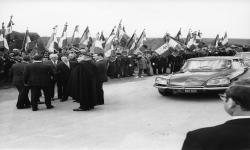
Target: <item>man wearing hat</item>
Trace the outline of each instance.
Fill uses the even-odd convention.
[[[24,79],[23,81],[24,75],[24,71],[25,67],[30,61],[30,57],[28,56],[24,56],[21,63],[15,63],[12,67],[10,71],[12,79],[12,81],[13,85],[17,88],[19,95],[18,93],[18,97],[17,104],[16,105],[17,109],[30,108],[31,106],[31,104],[28,96],[29,88],[26,86],[24,86]]]
[[[232,120],[227,121],[223,124],[212,127],[209,127],[196,130],[187,133],[187,135],[183,145],[182,150],[250,150],[250,79],[243,79],[236,82],[226,90],[225,94],[221,94],[220,97],[223,102],[225,111],[231,116],[232,116]]]
[[[42,88],[45,98],[45,103],[47,107],[47,109],[50,109],[54,107],[54,106],[51,105],[50,89],[51,81],[53,78],[53,71],[51,67],[47,64],[42,63],[42,58],[40,55],[36,55],[35,54],[33,63],[29,64],[25,67],[24,76],[24,84],[28,86],[30,86],[31,92],[31,103],[33,112],[38,110],[37,102],[41,94],[40,92]]]

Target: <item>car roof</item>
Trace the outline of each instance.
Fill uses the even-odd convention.
[[[242,59],[242,58],[235,56],[208,56],[204,57],[198,57],[187,59],[190,60],[219,60],[217,59],[229,60]]]

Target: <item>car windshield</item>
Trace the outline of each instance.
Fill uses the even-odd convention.
[[[190,60],[185,63],[182,69],[182,71],[193,71],[198,72],[196,71],[201,72],[212,71],[216,71],[228,68],[231,66],[231,61],[227,60],[223,60],[217,59],[219,60]]]

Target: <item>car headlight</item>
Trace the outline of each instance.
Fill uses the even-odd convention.
[[[169,83],[169,79],[166,79],[161,77],[157,77],[155,80],[155,83],[158,84],[167,85]]]
[[[210,86],[215,85],[226,85],[230,84],[230,82],[229,78],[223,77],[219,77],[221,78],[215,78],[209,79],[206,84],[206,85]]]

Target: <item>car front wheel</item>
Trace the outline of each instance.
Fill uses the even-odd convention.
[[[169,96],[173,94],[173,91],[168,89],[158,89],[158,92],[163,96]]]

